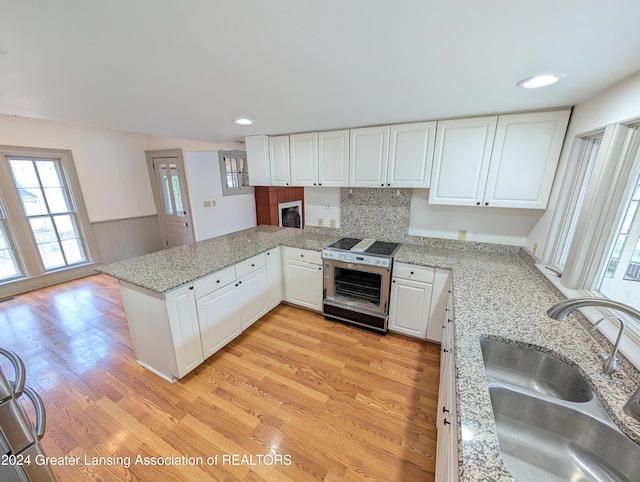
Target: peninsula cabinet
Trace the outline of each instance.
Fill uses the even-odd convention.
[[[435,148],[429,202],[433,204],[539,209],[546,208],[569,118],[570,110],[460,119],[438,122],[436,133]]]
[[[260,254],[163,294],[125,282],[120,280],[121,293],[137,361],[146,368],[172,383],[183,377],[206,359],[240,334],[269,310],[273,301],[270,296],[278,296],[278,291],[270,293],[270,283],[277,286],[281,281],[281,270],[279,266],[271,272],[267,271],[274,265],[265,258],[279,254],[278,249]]]

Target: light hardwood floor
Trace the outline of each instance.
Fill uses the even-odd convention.
[[[62,465],[51,465],[60,482],[85,480],[170,481],[247,480],[283,481],[328,480],[430,481],[434,479],[436,430],[435,423],[439,373],[439,346],[392,334],[383,336],[325,320],[320,314],[281,304],[186,377],[172,385],[136,364],[116,280],[102,275],[95,276],[24,294],[0,303],[0,345],[12,349],[25,360],[28,384],[40,392],[46,406],[49,421],[42,444],[47,456],[61,458]],[[143,465],[144,457],[168,460],[173,465]]]

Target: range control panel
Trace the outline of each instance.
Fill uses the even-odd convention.
[[[391,265],[392,258],[388,257],[374,256],[356,252],[348,252],[330,249],[322,249],[321,256],[324,259],[333,259],[349,263],[369,265],[389,268]]]

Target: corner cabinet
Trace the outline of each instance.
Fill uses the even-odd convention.
[[[391,331],[430,341],[441,342],[442,328],[450,283],[450,274],[448,270],[424,267],[402,263],[395,263],[393,269],[393,276],[391,286],[390,308],[388,329]]]
[[[316,311],[322,311],[323,293],[323,283],[322,260],[319,252],[295,248],[284,247],[284,283],[285,287],[284,300],[289,303]]]
[[[428,201],[433,204],[539,209],[545,209],[547,204],[569,119],[570,110],[496,116],[440,121],[437,125],[431,187]]]

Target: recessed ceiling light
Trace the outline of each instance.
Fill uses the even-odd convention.
[[[543,87],[551,85],[555,83],[566,76],[566,74],[558,73],[553,74],[544,74],[531,77],[522,80],[517,83],[518,87],[529,88],[536,88]]]
[[[250,125],[255,123],[255,120],[246,118],[239,118],[234,121],[236,124],[243,125]]]

